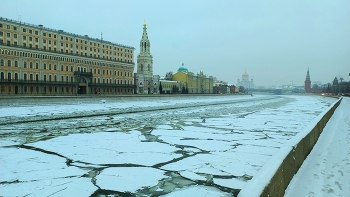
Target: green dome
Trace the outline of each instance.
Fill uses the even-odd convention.
[[[182,66],[180,68],[179,66],[178,72],[188,72],[188,69]]]

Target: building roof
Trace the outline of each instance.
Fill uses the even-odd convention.
[[[178,72],[188,72],[188,69],[182,66],[178,68]]]

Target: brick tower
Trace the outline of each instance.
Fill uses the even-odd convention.
[[[308,68],[305,82],[305,85],[304,89],[305,87],[305,92],[308,93],[310,93],[311,87],[311,82],[309,73],[309,69]]]

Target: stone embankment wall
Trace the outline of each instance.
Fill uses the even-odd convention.
[[[287,144],[280,148],[278,152],[274,155],[272,157],[247,184],[239,193],[237,197],[283,197],[286,189],[288,185],[301,166],[303,162],[309,154],[316,143],[325,126],[341,102],[341,98],[336,102],[330,106],[328,110],[319,115],[310,125],[288,142]]]

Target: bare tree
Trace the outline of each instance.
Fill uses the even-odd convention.
[[[167,72],[165,78],[167,80],[172,80],[173,76],[173,73],[170,71],[171,72]]]

